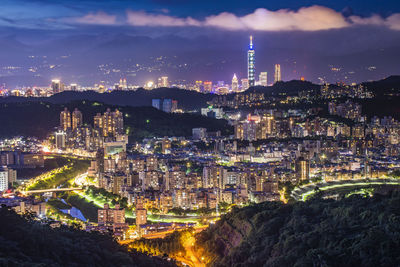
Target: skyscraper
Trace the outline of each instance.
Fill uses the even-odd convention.
[[[260,72],[259,77],[259,84],[262,86],[267,86],[268,84],[267,76],[267,72]]]
[[[82,126],[82,114],[76,107],[72,114],[72,130],[74,130],[81,126]]]
[[[281,81],[281,68],[280,64],[275,64],[275,72],[274,81],[275,83]]]
[[[255,85],[255,51],[253,45],[253,38],[254,37],[250,36],[250,41],[248,53],[248,77],[249,85],[250,87]]]
[[[232,92],[238,92],[239,90],[239,86],[238,79],[235,73],[232,79]]]
[[[68,109],[67,108],[63,108],[65,109],[60,113],[60,128],[64,131],[66,131],[71,128],[71,115]]]

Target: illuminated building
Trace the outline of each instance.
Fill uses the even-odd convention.
[[[248,79],[249,85],[250,87],[255,85],[255,51],[253,45],[253,38],[254,37],[250,36],[250,41],[248,53],[247,52],[248,58]]]
[[[243,91],[248,89],[249,87],[249,80],[245,78],[241,79],[242,91],[243,89]]]
[[[163,77],[158,78],[158,83],[157,87],[169,87],[169,83],[168,78],[167,76],[163,76]]]
[[[310,176],[310,165],[308,160],[307,160],[303,157],[299,157],[296,161],[295,168],[296,174],[296,178],[299,182],[300,181],[308,180]]]
[[[162,154],[169,154],[171,151],[171,142],[170,140],[165,138],[165,139],[162,140]]]
[[[243,124],[239,123],[241,124],[236,124],[234,127],[235,139],[238,139],[243,140],[244,136],[244,132],[243,131],[244,129]]]
[[[111,226],[117,224],[124,224],[125,222],[125,210],[124,208],[120,208],[120,204],[116,204],[114,209],[111,209],[108,204],[104,204],[104,209],[99,209],[98,212],[98,224],[104,226]]]
[[[281,81],[281,68],[280,64],[275,64],[275,72],[274,81],[275,83]]]
[[[205,128],[193,128],[192,131],[192,138],[195,140],[200,140],[206,138],[207,134],[207,129]]]
[[[38,216],[45,216],[46,214],[47,207],[46,206],[46,202],[41,202],[37,204],[35,204],[32,202],[28,202],[22,201],[19,206],[15,207],[15,211],[20,214],[24,214],[28,212],[31,213],[35,213],[37,217]]]
[[[212,92],[212,82],[210,81],[205,81],[204,84],[204,92],[208,93]]]
[[[66,131],[71,128],[71,115],[67,108],[63,108],[65,109],[60,113],[60,128],[64,131]]]
[[[78,85],[74,83],[72,84],[70,84],[70,90],[75,91],[77,91]]]
[[[96,166],[95,170],[98,176],[98,181],[99,185],[97,186],[102,187],[103,187],[102,182],[102,176],[105,170],[104,161],[105,152],[104,154],[104,148],[100,148],[96,153]]]
[[[194,87],[197,92],[203,91],[202,90],[203,82],[199,80],[200,81],[196,81],[195,83],[195,87]]]
[[[94,118],[94,128],[96,129],[100,129],[102,132],[103,136],[112,136],[116,137],[119,134],[123,134],[123,127],[124,129],[123,120],[123,115],[117,108],[114,113],[108,108],[106,112],[102,115],[99,112]]]
[[[58,132],[56,132],[55,135],[56,148],[59,149],[64,149],[66,146],[66,133],[62,131]]]
[[[72,130],[78,129],[77,128],[82,126],[82,114],[76,107],[75,109],[72,113]]]
[[[152,99],[152,106],[157,109],[160,110],[161,106],[161,100],[159,99]]]
[[[259,75],[259,85],[263,86],[267,86],[268,84],[267,76],[267,72],[261,72]]]
[[[4,191],[8,189],[8,185],[9,181],[8,176],[8,171],[3,169],[0,169],[0,192]]]
[[[143,225],[147,223],[147,211],[144,207],[143,202],[143,197],[137,197],[135,202],[136,206],[136,225],[138,226]]]
[[[214,108],[211,106],[210,106],[206,108],[201,108],[201,115],[204,116],[205,116],[218,119],[222,119],[224,115],[223,110],[222,108]]]
[[[239,90],[239,86],[238,79],[235,73],[232,79],[232,92],[238,92]]]
[[[51,86],[52,92],[54,94],[59,93],[64,91],[64,85],[60,80],[56,79],[52,80]]]
[[[171,112],[175,112],[178,108],[178,101],[176,100],[172,100],[172,105]]]
[[[120,78],[119,85],[118,83],[118,88],[116,89],[122,90],[126,90],[127,88],[127,81],[124,77],[124,79]]]
[[[275,121],[273,116],[269,114],[268,115],[264,115],[261,120],[262,134],[262,138],[265,138],[270,136],[273,135],[275,128]]]
[[[162,109],[164,112],[171,113],[172,109],[172,99],[164,99],[163,102]]]
[[[229,88],[226,86],[222,86],[224,87],[220,87],[216,88],[216,93],[221,95],[228,94],[229,92]]]

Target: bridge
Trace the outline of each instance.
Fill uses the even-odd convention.
[[[297,201],[305,201],[314,194],[322,191],[339,190],[349,188],[359,188],[371,186],[387,185],[400,186],[400,179],[388,178],[377,178],[379,179],[363,178],[365,179],[345,180],[340,180],[336,181],[324,182],[314,184],[310,184],[295,188],[291,193],[291,197]]]
[[[22,191],[21,193],[26,195],[31,194],[44,193],[53,192],[57,192],[74,191],[79,191],[84,189],[81,187],[75,187],[73,188],[62,188],[44,189],[34,190]]]

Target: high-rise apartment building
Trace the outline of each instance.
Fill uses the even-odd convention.
[[[143,197],[137,197],[135,201],[136,207],[136,225],[138,226],[143,225],[147,223],[147,211],[144,207],[143,202],[144,201]]]
[[[94,118],[94,128],[96,129],[100,129],[102,132],[103,136],[112,136],[116,137],[119,134],[123,134],[124,127],[123,120],[123,114],[117,109],[113,112],[109,109],[108,108],[102,116],[99,112]]]
[[[253,44],[253,38],[254,37],[250,36],[250,41],[248,53],[247,52],[248,58],[248,79],[249,85],[250,87],[255,85],[255,52]]]
[[[77,128],[82,126],[82,121],[83,119],[82,114],[76,107],[75,109],[72,113],[72,130],[78,129]]]
[[[259,75],[259,85],[263,86],[267,86],[268,84],[267,76],[267,72],[261,72]]]
[[[116,225],[125,223],[125,210],[124,208],[120,208],[120,204],[116,204],[114,209],[110,208],[108,204],[104,204],[104,208],[98,210],[98,223],[99,225],[108,226]]]
[[[308,160],[303,157],[299,157],[296,161],[295,168],[296,174],[296,178],[299,182],[300,181],[308,180],[310,176],[310,165]]]
[[[8,171],[3,169],[0,169],[0,192],[7,190],[8,188],[9,181],[8,176]]]
[[[66,146],[66,133],[64,131],[60,131],[55,133],[55,138],[56,148],[59,149],[64,149]]]
[[[280,81],[282,80],[281,77],[281,68],[280,64],[275,64],[275,72],[274,81],[275,83]]]
[[[60,113],[60,128],[64,131],[66,131],[71,128],[71,114],[67,108],[63,108],[65,109]]]

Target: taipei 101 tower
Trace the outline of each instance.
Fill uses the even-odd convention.
[[[250,36],[250,41],[248,53],[247,52],[248,58],[248,79],[249,85],[250,87],[255,85],[255,51],[253,45],[253,38],[254,37]]]

